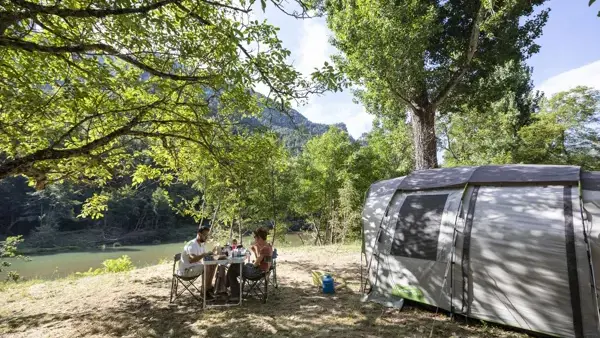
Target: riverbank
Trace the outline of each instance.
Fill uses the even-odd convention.
[[[82,251],[109,248],[114,248],[131,245],[155,245],[163,243],[168,243],[181,242],[194,236],[198,225],[188,225],[170,229],[140,230],[127,232],[121,229],[112,228],[107,230],[103,229],[91,229],[72,231],[61,231],[35,232],[25,238],[24,244],[18,248],[21,254],[28,255],[34,255],[63,252],[76,251]]]
[[[489,326],[463,324],[450,320],[448,316],[418,309],[387,310],[373,303],[361,303],[358,291],[360,283],[360,260],[359,245],[346,246],[304,247],[280,249],[278,262],[279,293],[272,296],[266,305],[252,299],[244,302],[243,306],[220,310],[201,311],[191,297],[186,297],[175,305],[169,305],[171,262],[134,270],[129,272],[17,285],[0,293],[0,336],[9,337],[309,337],[427,337],[433,327],[435,337],[525,337],[524,335]],[[337,290],[336,296],[324,296],[312,284],[311,269],[329,270],[346,281],[346,287]]]

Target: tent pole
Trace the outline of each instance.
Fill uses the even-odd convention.
[[[365,242],[364,233],[364,222],[361,227],[361,254],[360,273],[360,277],[361,285],[360,292],[364,294],[365,287],[367,283],[363,281],[363,255],[365,255],[365,262],[366,260]],[[370,188],[365,192],[363,200],[363,215],[364,213],[364,209],[366,205],[367,199],[370,189]]]

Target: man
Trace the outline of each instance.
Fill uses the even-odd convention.
[[[185,244],[179,264],[178,275],[186,277],[193,277],[204,273],[204,279],[203,284],[206,289],[207,298],[212,298],[212,282],[215,270],[215,265],[208,265],[205,272],[204,266],[201,261],[206,257],[212,255],[210,252],[207,252],[205,244],[209,237],[210,228],[202,226],[198,229],[196,237]]]
[[[243,266],[242,272],[242,276],[246,278],[252,279],[260,277],[265,272],[269,271],[271,266],[272,246],[267,241],[268,230],[264,227],[260,227],[253,232],[254,240],[251,250],[254,254],[256,258],[254,263],[248,263]],[[240,287],[238,279],[240,273],[239,268],[239,264],[233,264],[229,269],[227,273],[228,283],[231,289],[231,294],[230,301],[234,302],[238,302],[240,297]]]

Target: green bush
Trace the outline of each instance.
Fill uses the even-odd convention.
[[[105,272],[110,273],[122,272],[127,271],[133,270],[135,268],[129,256],[124,255],[119,258],[115,259],[110,259],[106,260],[102,263],[104,267]]]
[[[17,246],[24,241],[21,235],[17,236],[7,237],[5,241],[0,242],[0,258],[16,258],[25,259],[27,258],[21,255],[17,252]],[[21,278],[19,274],[15,271],[7,271],[6,281],[12,281],[17,282]],[[11,266],[10,262],[3,260],[0,263],[0,272],[2,272]]]
[[[129,271],[135,268],[129,256],[124,255],[119,258],[115,259],[111,259],[105,260],[102,264],[104,268],[99,268],[95,269],[91,268],[85,272],[78,272],[74,275],[79,276],[93,276],[102,274],[107,273],[113,273]]]

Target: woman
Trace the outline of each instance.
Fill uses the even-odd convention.
[[[267,241],[268,230],[264,227],[260,227],[253,232],[254,240],[251,250],[256,258],[254,263],[247,263],[243,265],[242,274],[243,278],[254,279],[259,278],[263,273],[268,272],[271,266],[272,246]],[[239,264],[234,264],[228,269],[227,276],[231,292],[230,301],[238,302],[240,297],[240,287],[238,279],[240,273],[239,268]]]

